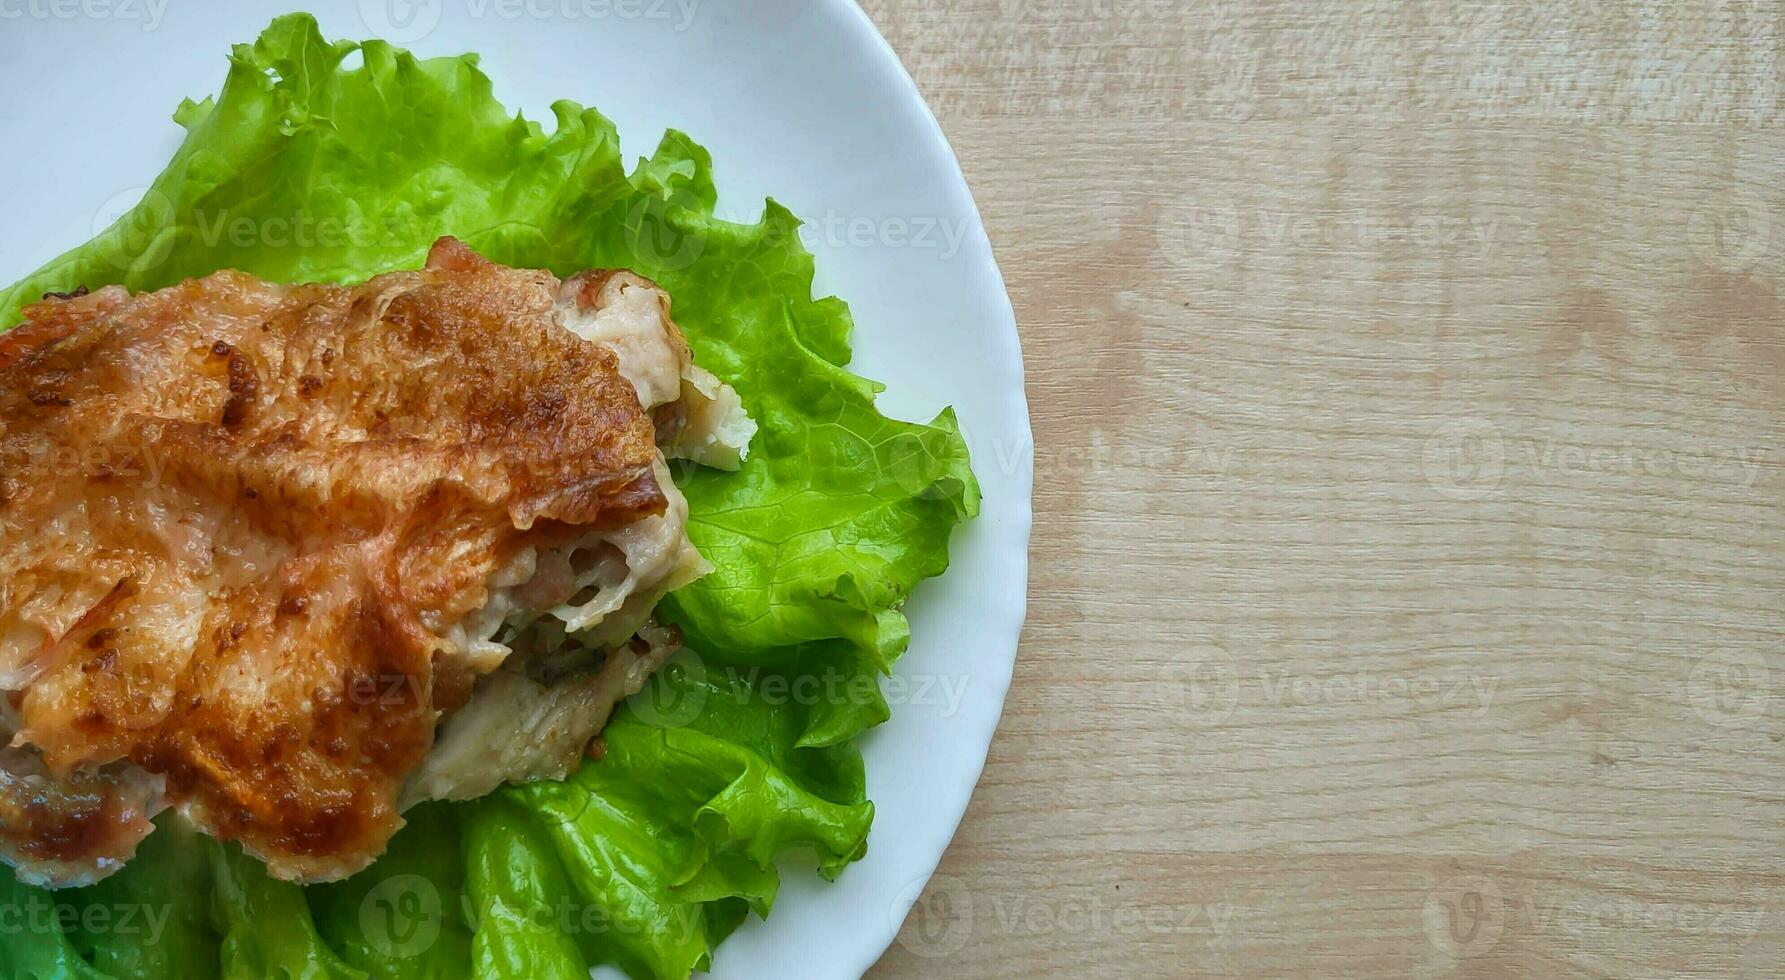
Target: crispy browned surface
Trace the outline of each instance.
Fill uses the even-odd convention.
[[[36,884],[83,885],[113,872],[134,855],[137,845],[155,828],[150,818],[160,804],[161,782],[126,761],[99,769],[82,769],[62,779],[50,779],[41,758],[29,749],[0,748],[0,858],[15,866],[18,879]]]
[[[484,601],[489,572],[524,546],[564,542],[584,528],[624,524],[665,506],[652,474],[652,426],[608,352],[576,338],[552,321],[553,277],[489,265],[453,240],[441,240],[424,271],[387,274],[356,288],[272,285],[232,271],[132,299],[115,290],[34,305],[20,330],[0,336],[0,688],[22,689],[22,735],[58,774],[127,757],[167,779],[169,795],[216,835],[241,839],[278,873],[307,877],[343,875],[371,860],[400,823],[393,805],[398,781],[429,749],[437,710],[461,703],[472,678],[434,665],[444,646],[435,633]]]

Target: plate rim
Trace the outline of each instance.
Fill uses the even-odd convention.
[[[893,92],[927,124],[934,153],[939,151],[953,185],[948,189],[959,199],[972,239],[985,245],[985,261],[978,275],[986,277],[996,296],[991,305],[998,317],[985,328],[997,333],[1002,356],[1008,357],[1014,380],[1005,396],[1010,418],[1022,446],[1011,482],[1017,491],[1007,533],[1013,544],[1014,602],[1003,611],[1004,625],[996,631],[1007,638],[1008,653],[996,658],[997,676],[975,680],[995,685],[996,706],[973,734],[972,744],[981,746],[969,757],[973,777],[957,804],[949,806],[945,830],[933,848],[934,855],[898,896],[886,929],[863,947],[867,955],[849,971],[860,978],[880,960],[896,940],[911,909],[927,889],[958,832],[983,773],[1006,706],[1027,614],[1033,515],[1034,434],[1028,402],[1020,332],[1013,304],[979,207],[950,139],[901,58],[857,0],[826,0],[832,8],[841,10],[859,42],[864,42],[890,71]],[[1000,542],[992,551],[1003,551],[1005,546]]]

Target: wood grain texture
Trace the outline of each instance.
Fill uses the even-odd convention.
[[[1780,58],[1785,8],[1778,2],[973,1],[865,4],[938,112],[978,199],[1018,311],[1037,443],[1031,611],[1004,720],[974,802],[942,869],[874,976],[1778,976],[1785,972],[1785,187]]]

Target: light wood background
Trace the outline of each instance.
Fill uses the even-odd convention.
[[[1023,335],[1037,448],[1031,611],[1002,727],[960,835],[876,977],[1137,976],[1777,977],[1785,974],[1785,443],[1785,129],[1781,125],[1783,7],[1777,2],[1238,0],[870,0],[866,5],[931,101],[960,155],[1008,279]]]

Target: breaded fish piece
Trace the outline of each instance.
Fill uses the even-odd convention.
[[[685,535],[686,512],[659,450],[735,468],[754,430],[734,393],[694,366],[660,288],[631,274],[591,273],[572,281],[491,264],[451,238],[439,241],[423,270],[385,274],[356,287],[275,285],[231,270],[133,298],[117,287],[37,303],[0,343],[0,731],[12,744],[0,758],[0,854],[28,879],[53,886],[86,883],[122,865],[165,800],[209,834],[241,842],[279,877],[304,881],[344,878],[382,853],[408,803],[566,771],[564,731],[586,744],[612,709],[679,641],[649,618],[658,598],[708,569]],[[601,695],[552,698],[581,708],[556,720],[559,739],[544,762],[525,746],[537,733],[479,724],[493,753],[466,757],[473,773],[429,761],[441,723],[490,690],[512,705],[515,685],[495,672],[528,676],[543,692],[571,684]],[[625,284],[609,296],[584,288],[592,275]],[[527,647],[542,632],[555,636],[552,650]],[[556,632],[534,625],[545,614],[558,616]],[[647,376],[671,389],[640,391]]]

